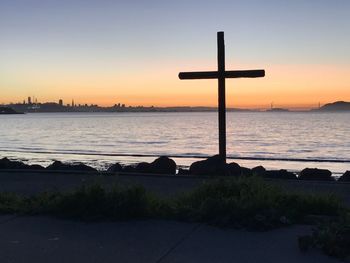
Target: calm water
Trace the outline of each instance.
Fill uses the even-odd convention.
[[[35,163],[46,165],[52,160],[81,161],[99,168],[116,161],[120,161],[125,163],[143,160],[153,160],[153,157],[128,157],[106,156],[110,154],[143,154],[166,155],[212,155],[218,152],[217,141],[217,115],[214,111],[209,113],[64,113],[12,115],[0,115],[0,157],[9,157]],[[335,159],[350,160],[350,114],[346,113],[227,113],[227,150],[228,156],[318,159]],[[240,164],[250,167],[260,164],[270,168],[286,168],[296,170],[306,167],[321,167],[328,168],[335,172],[342,172],[350,169],[350,163],[316,163],[238,160]],[[175,159],[179,164],[187,165],[195,159]]]

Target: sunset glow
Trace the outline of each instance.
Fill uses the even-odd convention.
[[[86,5],[72,4],[68,1],[62,1],[58,6],[53,0],[44,4],[40,1],[23,2],[19,1],[2,1],[0,5],[0,32],[3,40],[0,44],[0,103],[21,102],[29,96],[34,96],[40,101],[56,101],[61,98],[68,104],[73,98],[76,103],[92,103],[106,106],[121,103],[134,106],[217,106],[217,86],[215,80],[180,81],[177,76],[179,71],[216,70],[216,46],[215,35],[217,30],[226,30],[226,69],[240,69],[263,68],[267,71],[264,79],[251,79],[227,80],[227,105],[231,107],[254,108],[268,108],[272,101],[276,106],[294,108],[310,108],[326,103],[339,100],[350,101],[350,37],[340,29],[350,26],[348,15],[350,4],[345,1],[339,1],[330,8],[324,0],[313,4],[297,1],[289,6],[268,0],[266,9],[253,4],[259,1],[249,1],[245,4],[220,1],[228,7],[219,18],[210,22],[207,16],[214,18],[219,12],[211,2],[204,3],[199,12],[195,12],[195,2],[186,5],[185,1],[164,5],[154,0],[147,6],[137,3],[109,3],[97,9],[94,1],[87,1]],[[175,10],[183,20],[177,21]]]

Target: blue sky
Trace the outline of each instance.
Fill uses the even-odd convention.
[[[52,57],[61,56],[61,53],[85,56],[87,51],[94,57],[108,56],[110,52],[126,58],[148,59],[152,57],[166,58],[175,58],[185,56],[201,57],[212,56],[212,50],[215,43],[213,36],[216,31],[224,30],[226,34],[227,44],[238,59],[247,60],[263,60],[284,63],[288,59],[288,63],[321,63],[325,62],[340,63],[350,63],[350,1],[342,0],[327,1],[323,0],[299,1],[274,0],[260,1],[196,1],[190,0],[164,1],[69,1],[65,0],[57,1],[48,0],[34,1],[0,0],[0,16],[1,50],[13,51],[32,50],[34,54],[41,53]],[[193,43],[192,47],[187,44]]]

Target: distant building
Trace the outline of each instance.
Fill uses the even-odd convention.
[[[62,106],[63,106],[63,100],[61,99],[59,99],[59,105]]]
[[[28,98],[28,104],[32,104],[32,101],[30,95]]]

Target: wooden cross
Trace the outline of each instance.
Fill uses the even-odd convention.
[[[250,78],[265,77],[265,70],[247,70],[225,71],[225,51],[224,36],[224,32],[217,32],[218,59],[218,71],[198,72],[183,72],[179,73],[179,77],[181,80],[186,79],[218,79],[218,112],[219,134],[219,156],[226,162],[226,113],[225,90],[225,78]]]

